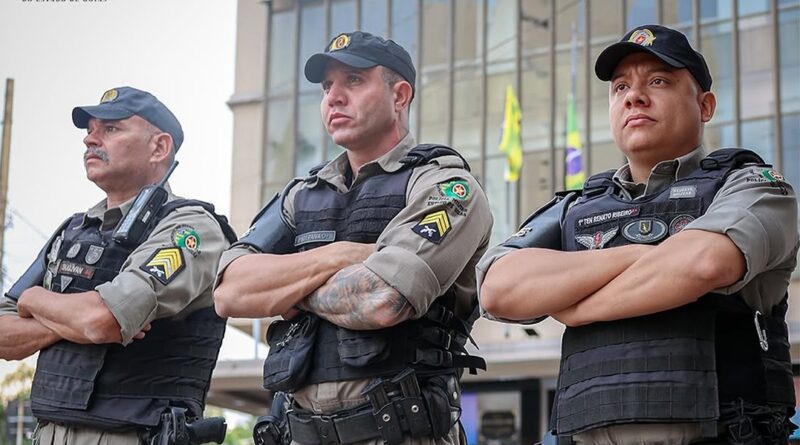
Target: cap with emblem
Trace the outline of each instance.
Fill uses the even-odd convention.
[[[305,64],[305,76],[311,83],[319,83],[323,81],[327,63],[331,60],[335,60],[349,66],[365,69],[379,65],[384,66],[396,72],[411,84],[413,91],[415,86],[416,71],[410,56],[406,50],[392,40],[388,40],[365,32],[356,31],[356,32],[340,34],[329,43],[324,52],[312,55]]]
[[[181,145],[184,137],[181,125],[177,119],[169,109],[153,95],[147,92],[126,86],[108,90],[102,96],[99,105],[75,107],[72,112],[72,119],[75,126],[79,128],[88,128],[89,118],[95,118],[103,120],[120,120],[136,115],[144,119],[162,131],[168,133],[172,136],[174,146],[177,151]]]
[[[676,68],[686,68],[697,81],[701,87],[703,91],[710,91],[712,79],[707,65],[702,55],[693,49],[684,34],[673,29],[658,25],[644,25],[629,32],[618,42],[606,48],[599,56],[595,65],[595,72],[598,78],[605,81],[610,80],[616,67],[624,57],[636,52],[643,52],[648,53],[658,58],[666,64]]]

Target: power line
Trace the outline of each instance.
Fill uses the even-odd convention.
[[[34,224],[20,213],[17,209],[14,208],[9,205],[9,209],[11,213],[24,223],[30,228],[45,241],[51,238],[45,232],[40,229]]]

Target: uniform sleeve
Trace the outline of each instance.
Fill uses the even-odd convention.
[[[147,240],[135,249],[124,263],[121,272],[112,281],[100,285],[96,288],[121,327],[123,344],[128,344],[136,333],[153,320],[177,314],[200,296],[208,297],[211,306],[210,288],[213,284],[220,255],[228,245],[219,225],[212,216],[199,207],[182,207],[172,212],[159,222]]]
[[[797,202],[794,191],[778,172],[762,167],[748,167],[731,174],[723,186],[718,192],[706,213],[686,226],[684,230],[703,230],[728,236],[745,256],[747,270],[743,278],[738,282],[717,292],[728,294],[736,292],[749,283],[753,278],[766,271],[782,268],[794,268],[798,243],[797,222]]]
[[[16,303],[12,300],[8,298],[2,298],[0,301],[0,316],[5,315],[11,314],[15,315],[18,313],[17,310]]]
[[[377,241],[376,250],[363,264],[406,298],[420,316],[425,313],[432,301],[452,285],[478,250],[488,242],[492,224],[492,218],[486,197],[480,186],[471,174],[461,168],[433,163],[426,166],[417,168],[410,179],[407,191],[407,204],[386,227]]]

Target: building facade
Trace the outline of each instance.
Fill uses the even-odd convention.
[[[271,0],[239,0],[235,89],[229,103],[234,115],[234,136],[231,214],[234,225],[241,233],[261,207],[293,177],[342,152],[325,133],[319,117],[320,87],[307,81],[302,74],[305,60],[340,33],[358,29],[393,39],[408,49],[418,69],[417,90],[411,112],[411,130],[419,141],[443,143],[457,148],[468,160],[487,193],[495,218],[493,244],[514,232],[521,220],[563,188],[566,114],[569,94],[574,93],[586,175],[617,167],[625,161],[614,144],[608,122],[607,84],[594,77],[594,59],[608,45],[634,26],[657,22],[683,31],[704,55],[712,72],[718,104],[715,116],[705,130],[706,147],[748,147],[762,155],[798,187],[800,180],[800,0]],[[476,326],[476,338],[491,371],[466,382],[464,420],[471,443],[531,443],[545,430],[557,372],[561,327],[552,321],[529,327],[503,325],[482,320]],[[268,396],[257,393],[260,369],[254,361],[220,363],[211,395],[230,406],[250,411]],[[505,156],[498,149],[507,86],[513,87],[522,108],[523,167],[519,182],[504,182]],[[790,325],[795,360],[800,357],[800,276],[795,271]],[[239,321],[234,325],[258,336],[266,324]]]

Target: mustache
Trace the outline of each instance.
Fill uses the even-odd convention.
[[[104,162],[108,162],[109,158],[107,152],[101,148],[97,147],[87,147],[87,148],[84,154],[84,158],[90,155],[97,157]]]

